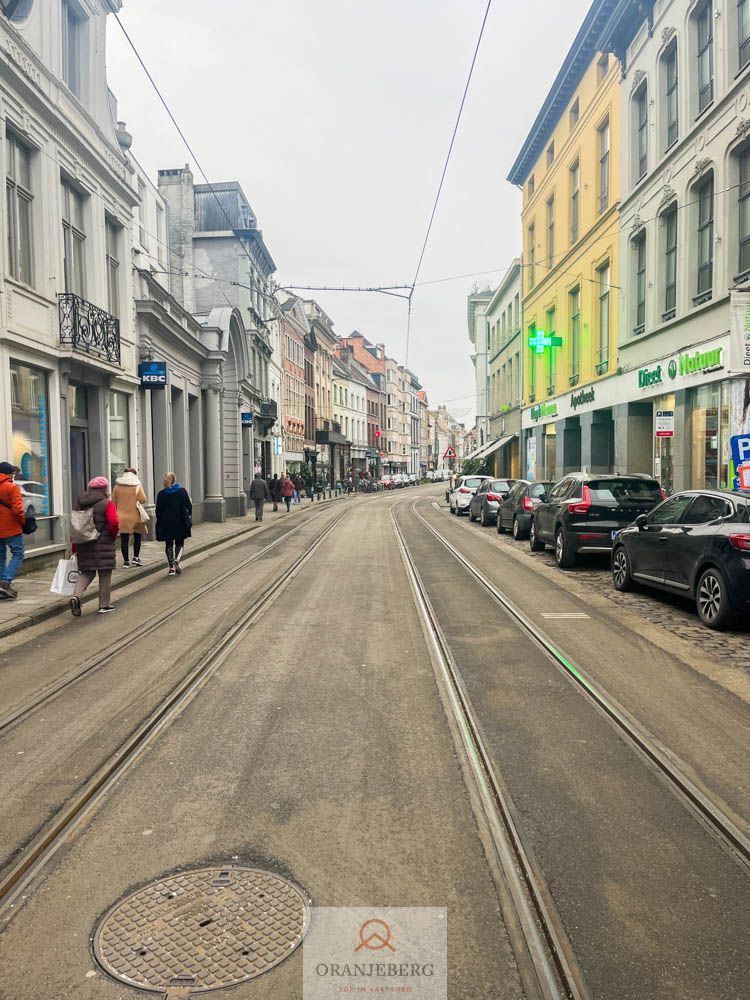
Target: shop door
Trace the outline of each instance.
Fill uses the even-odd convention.
[[[81,493],[86,489],[89,478],[88,441],[88,431],[84,428],[72,427],[70,431],[70,463],[71,491],[74,503]]]
[[[674,491],[674,429],[671,436],[654,437],[654,476],[668,496]],[[662,422],[665,426],[669,423],[667,415],[675,413],[675,393],[660,397],[654,401],[654,435],[656,431],[657,413],[663,413]]]

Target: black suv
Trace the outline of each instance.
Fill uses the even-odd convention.
[[[547,543],[553,545],[558,566],[567,569],[575,565],[577,553],[607,552],[612,549],[614,538],[621,529],[630,524],[641,514],[649,512],[666,497],[658,482],[650,476],[637,474],[621,475],[602,475],[575,473],[566,476],[556,484],[549,494],[543,494],[531,518],[529,542],[532,551],[542,551]]]
[[[694,599],[699,617],[706,626],[717,630],[728,626],[739,611],[747,612],[750,607],[750,491],[705,490],[676,493],[645,516],[639,516],[634,524],[619,533],[615,542],[612,557],[612,570],[615,589],[622,591],[630,589],[638,582]]]

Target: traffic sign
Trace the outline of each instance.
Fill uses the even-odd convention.
[[[443,454],[443,458],[450,459],[456,459],[456,453],[453,447],[449,446]]]

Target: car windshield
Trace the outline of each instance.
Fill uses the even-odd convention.
[[[654,480],[631,478],[623,478],[600,480],[593,480],[587,483],[593,502],[620,502],[647,503],[651,505],[662,500],[662,495],[658,482]]]
[[[478,488],[484,480],[480,477],[468,477],[464,479],[462,484],[463,486],[474,489]]]
[[[547,483],[540,482],[531,484],[530,493],[531,498],[539,498],[542,494],[550,492],[554,485],[554,483]]]
[[[511,483],[507,480],[496,480],[491,483],[490,490],[493,492],[507,492],[511,487]]]

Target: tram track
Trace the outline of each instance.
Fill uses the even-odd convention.
[[[348,507],[332,519],[308,545],[292,567],[286,567],[276,575],[249,607],[231,624],[217,641],[197,658],[176,684],[107,758],[76,793],[56,811],[54,815],[21,850],[21,856],[0,875],[0,926],[12,919],[15,903],[28,885],[43,871],[63,845],[85,824],[127,771],[135,765],[154,740],[177,718],[221,666],[240,640],[282,593],[312,557],[324,541],[352,508]],[[205,586],[213,589],[247,563],[252,562],[306,525],[300,525]],[[69,677],[63,686],[40,694],[52,698],[94,670],[93,664],[87,664],[85,671]],[[172,617],[198,597],[201,591],[151,620],[151,631],[157,627],[156,620],[166,615]],[[118,639],[107,651],[106,658],[110,659],[124,648]],[[41,703],[27,705],[29,716]],[[7,724],[11,726],[19,722],[17,718]]]
[[[438,684],[472,789],[477,816],[484,831],[489,858],[494,851],[498,895],[527,995],[553,1000],[563,997],[579,1000],[590,996],[587,971],[583,972],[565,922],[559,911],[527,830],[488,742],[486,703],[479,712],[441,621],[430,593],[436,577],[428,588],[407,534],[393,509],[390,514],[406,573],[431,654]],[[529,641],[594,708],[655,775],[732,859],[747,871],[750,863],[750,845],[743,831],[728,817],[705,790],[698,788],[653,738],[599,685],[574,660],[565,654],[511,601],[484,574],[421,515],[415,502],[409,506],[417,523],[448,552],[465,573],[504,612],[521,635]],[[421,561],[427,551],[420,541]],[[556,895],[560,890],[555,877]]]
[[[314,513],[303,522],[298,524],[275,539],[203,585],[176,603],[139,624],[138,629],[116,639],[95,655],[73,670],[39,690],[30,698],[0,718],[0,739],[15,726],[27,720],[31,715],[51,702],[63,692],[102,668],[114,658],[176,617],[184,610],[210,593],[301,531],[308,525],[326,514],[326,509]],[[253,540],[247,538],[243,544]]]

